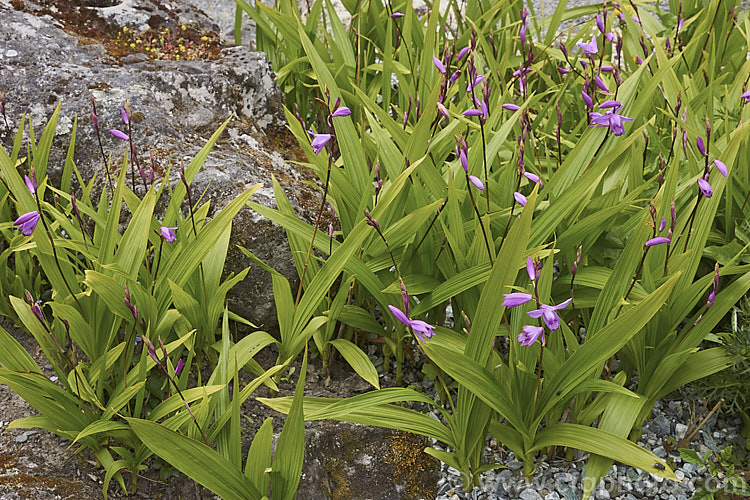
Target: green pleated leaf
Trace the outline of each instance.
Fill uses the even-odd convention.
[[[238,500],[259,499],[263,496],[245,475],[211,448],[200,442],[172,431],[159,424],[150,421],[131,418],[126,418],[128,423],[138,437],[154,454],[158,455],[183,473],[221,497],[227,500]]]
[[[378,373],[369,357],[356,345],[345,339],[342,338],[333,340],[330,342],[339,352],[356,373],[376,389],[380,389]]]

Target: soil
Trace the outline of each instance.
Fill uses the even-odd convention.
[[[46,431],[40,430],[8,429],[8,424],[16,419],[36,414],[35,410],[5,385],[0,384],[0,500],[53,498],[57,499],[104,498],[102,487],[105,472],[88,449],[69,448],[70,442]],[[109,499],[143,498],[167,500],[172,499],[215,498],[211,492],[201,487],[156,457],[152,457],[146,464],[150,467],[139,475],[137,493],[125,494],[113,480],[107,494]],[[305,395],[321,397],[347,397],[366,392],[370,386],[349,369],[336,361],[332,366],[330,379],[321,371],[318,360],[312,360],[308,367]],[[279,435],[285,417],[262,404],[254,398],[271,396],[267,387],[261,387],[243,404],[243,457],[247,452],[251,440],[266,417],[273,417],[274,434]],[[32,336],[23,330],[5,322],[1,324],[29,352],[47,376],[55,375]],[[279,396],[292,395],[300,367],[297,361],[293,376],[279,384]],[[277,354],[268,348],[256,355],[256,361],[266,368],[274,364]],[[306,424],[308,428],[327,424],[314,422]],[[125,485],[130,484],[129,472],[124,474]],[[252,377],[242,372],[248,381]]]

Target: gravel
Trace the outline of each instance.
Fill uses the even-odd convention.
[[[646,421],[639,444],[674,465],[673,469],[679,481],[666,480],[635,468],[616,463],[609,471],[594,493],[597,500],[613,499],[628,500],[642,499],[685,500],[692,498],[695,490],[703,484],[710,485],[717,491],[724,489],[726,484],[712,477],[702,465],[682,462],[676,443],[677,436],[672,427],[682,435],[691,430],[711,409],[695,399],[686,387],[676,400],[657,402],[652,412],[652,418]],[[510,451],[503,460],[502,450],[494,439],[489,437],[485,449],[485,460],[493,460],[506,466],[506,469],[484,472],[481,478],[481,486],[467,493],[463,491],[460,476],[455,470],[444,465],[441,470],[440,487],[436,500],[490,500],[511,499],[534,500],[575,500],[581,498],[587,455],[579,455],[572,461],[556,458],[537,457],[537,470],[530,483],[523,477],[521,464]],[[690,443],[690,447],[702,455],[711,449],[719,451],[732,444],[735,450],[745,450],[745,438],[739,435],[742,423],[738,415],[728,413],[711,417]]]

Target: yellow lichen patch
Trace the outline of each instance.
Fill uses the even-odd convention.
[[[143,32],[139,32],[125,26],[116,35],[115,44],[134,52],[140,52],[146,54],[152,59],[169,60],[211,60],[219,57],[219,51],[223,46],[218,35],[211,33],[203,33],[187,25],[182,25],[177,29],[162,28],[157,30],[150,29]]]
[[[405,484],[406,492],[410,498],[435,498],[437,491],[435,472],[439,465],[438,460],[424,452],[425,442],[423,437],[405,433],[400,433],[394,436],[390,436],[392,451],[384,459],[394,466],[394,479]]]

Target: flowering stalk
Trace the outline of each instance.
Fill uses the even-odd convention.
[[[703,311],[691,325],[682,332],[677,342],[670,351],[670,354],[674,352],[692,329],[699,324],[699,323],[714,303],[716,294],[718,288],[720,276],[720,270],[719,263],[718,260],[715,264],[714,271],[713,287],[708,297]]]
[[[190,184],[187,180],[185,175],[184,164],[181,159],[180,168],[180,178],[186,189],[186,193],[188,198],[191,224],[194,236],[197,238],[197,232],[194,214],[194,208],[192,200],[192,190]],[[205,281],[205,274],[202,260],[199,264],[199,269],[200,273],[204,299],[204,303],[208,303],[207,291]]]
[[[40,200],[36,191],[37,184],[33,164],[31,170],[31,179],[27,178],[27,187],[29,187],[30,191],[36,202],[37,206],[38,217],[41,221],[45,229],[47,237],[50,242],[55,262],[61,277],[68,291],[76,303],[84,319],[87,320],[87,316],[83,308],[68,282],[62,270],[53,237],[43,213]]]
[[[91,115],[94,126],[99,147],[102,158],[109,187],[110,192],[114,195],[114,190],[109,169],[109,165],[104,152],[101,139],[96,108],[96,103],[93,94],[90,94],[90,99],[92,107],[92,111]]]
[[[196,418],[193,414],[188,403],[184,397],[172,374],[170,374],[166,367],[167,355],[166,349],[160,337],[159,338],[159,343],[164,356],[164,362],[162,363],[156,354],[155,347],[151,341],[147,337],[143,337],[143,341],[147,348],[149,355],[161,369],[182,400],[185,407],[201,435],[204,442],[208,447],[209,445],[208,441],[204,432],[200,426]]]
[[[480,215],[472,190],[472,182],[478,189],[479,187],[472,179],[468,172],[468,160],[467,156],[468,152],[468,146],[460,135],[456,137],[458,144],[456,150],[465,173],[468,191],[472,205],[479,221],[489,259],[491,265],[494,265],[493,259],[493,255],[481,215]]]
[[[315,239],[323,212],[326,205],[331,173],[333,158],[333,148],[329,146],[327,171],[321,203],[317,213],[312,235],[306,256],[295,301],[295,306],[298,304],[301,297],[304,280],[309,263]],[[345,106],[340,106],[341,102],[340,98],[336,98],[333,108],[330,112],[328,118],[328,122],[331,134],[317,134],[311,144],[315,154],[319,154],[323,147],[330,141],[336,142],[336,136],[333,118],[349,116],[351,112],[349,108]],[[326,88],[326,97],[330,102],[330,97]],[[329,103],[324,103],[327,107]]]

